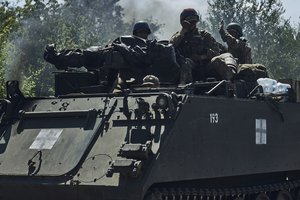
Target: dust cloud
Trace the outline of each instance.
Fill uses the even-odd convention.
[[[193,8],[199,12],[203,18],[206,18],[207,10],[208,6],[206,0],[120,0],[119,4],[124,8],[124,20],[127,21],[134,19],[137,21],[143,20],[147,21],[147,19],[151,18],[155,21],[159,23],[164,25],[156,36],[160,40],[168,39],[176,32],[181,29],[179,21],[179,16],[182,10],[186,8]]]
[[[5,81],[17,80],[21,82],[22,82],[24,78],[23,73],[24,69],[22,68],[24,67],[22,63],[24,59],[24,54],[20,52],[16,53],[17,50],[16,50],[19,46],[23,46],[23,43],[21,39],[13,39],[15,40],[11,43],[9,43],[5,46],[6,58],[4,61],[5,67],[5,77],[4,75]]]

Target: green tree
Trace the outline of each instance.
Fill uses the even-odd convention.
[[[4,49],[5,47],[10,34],[13,30],[17,29],[18,25],[17,17],[15,17],[19,14],[20,10],[21,9],[17,8],[11,7],[8,1],[6,1],[0,3],[0,98],[4,98],[5,92],[5,77],[4,79],[5,73],[5,62],[4,62],[7,55]]]

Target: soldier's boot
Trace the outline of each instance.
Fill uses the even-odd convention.
[[[117,93],[123,93],[124,91],[124,86],[125,88],[124,84],[125,84],[123,80],[119,77],[117,77],[117,79],[113,88],[113,89],[112,93],[116,94]]]

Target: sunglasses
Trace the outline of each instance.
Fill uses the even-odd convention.
[[[144,34],[148,34],[149,36],[149,31],[145,29],[146,30],[137,30],[136,33]]]
[[[184,19],[185,20],[191,23],[197,23],[199,20],[198,16],[189,16]]]

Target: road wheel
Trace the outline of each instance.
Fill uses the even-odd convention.
[[[233,200],[245,200],[245,198],[241,196],[237,197],[234,197]]]
[[[295,190],[294,188],[292,195],[293,193],[293,199],[296,200],[300,200],[300,188],[296,188]]]
[[[291,192],[289,192],[285,190],[278,192],[275,199],[278,200],[292,200],[293,199],[290,193]],[[300,195],[299,193],[298,196]],[[299,200],[299,197],[298,198]]]
[[[265,193],[261,193],[257,195],[255,199],[256,200],[270,200],[270,199]]]

